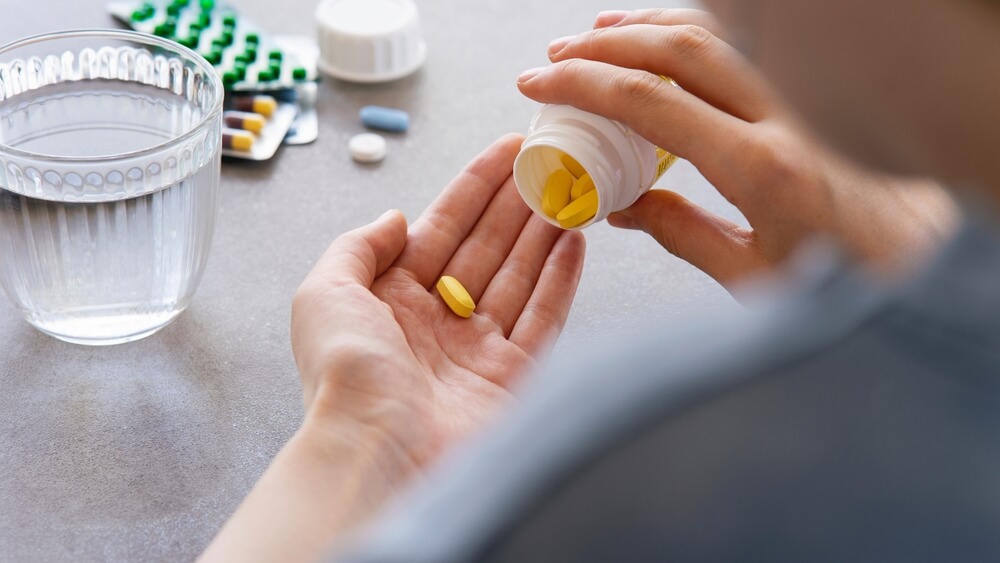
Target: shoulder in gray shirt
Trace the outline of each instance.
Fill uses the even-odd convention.
[[[924,276],[902,288],[885,292],[849,271],[829,275],[809,291],[734,323],[699,328],[669,325],[650,332],[646,340],[540,378],[506,420],[444,460],[421,485],[392,506],[360,543],[333,560],[354,562],[569,561],[1000,561],[1000,234],[991,226],[968,224]]]

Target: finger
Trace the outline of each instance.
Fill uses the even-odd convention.
[[[612,11],[599,13],[595,20],[594,29],[641,24],[646,24],[663,26],[684,25],[693,25],[705,28],[717,36],[725,38],[725,30],[712,14],[703,10],[691,9],[643,9],[631,11]]]
[[[537,358],[549,350],[556,340],[564,325],[581,277],[585,251],[585,240],[581,232],[565,231],[560,236],[544,264],[537,283],[529,299],[511,331],[510,341],[532,356]]]
[[[501,329],[505,337],[510,335],[515,323],[520,316],[525,305],[531,296],[548,257],[563,231],[536,217],[531,217],[521,232],[513,249],[486,289],[485,293],[477,306],[477,312],[493,320]]]
[[[624,26],[600,29],[580,34],[566,41],[558,40],[550,46],[549,57],[554,62],[578,58],[604,62],[615,66],[647,71],[653,74],[669,76],[686,90],[719,109],[751,122],[761,121],[777,111],[777,98],[761,74],[735,49],[702,27],[690,25],[665,26],[642,24]]]
[[[476,157],[443,191],[411,227],[405,249],[398,262],[398,267],[410,273],[422,286],[430,288],[452,256],[472,230],[496,193],[511,175],[514,160],[523,140],[523,136],[511,134],[501,138]]]
[[[676,193],[665,190],[651,190],[628,209],[610,216],[608,222],[615,227],[641,230],[650,235],[668,251],[698,268],[727,288],[767,268],[767,261],[760,251],[752,232],[695,205]]]
[[[630,15],[630,11],[618,10],[601,11],[596,15],[593,27],[595,29],[608,27],[616,25],[622,22]]]
[[[358,284],[367,287],[371,286],[375,278],[386,270],[399,256],[406,244],[407,232],[406,218],[397,210],[392,210],[385,213],[374,222],[339,236],[328,248],[315,265],[307,279],[320,280],[338,285]]]
[[[510,253],[531,213],[519,194],[512,178],[508,178],[504,185],[493,199],[472,231],[452,257],[441,273],[453,276],[460,281],[475,301],[479,301],[487,287]]]
[[[737,153],[750,135],[749,124],[712,106],[704,101],[648,72],[621,68],[601,62],[573,59],[527,72],[520,77],[518,85],[523,94],[542,103],[567,104],[625,123],[646,139],[680,157],[692,161],[705,176],[722,177],[730,168],[732,155]]]

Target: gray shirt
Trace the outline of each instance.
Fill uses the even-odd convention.
[[[734,322],[658,326],[639,342],[609,344],[603,356],[583,360],[536,379],[519,406],[497,426],[459,448],[431,470],[429,478],[393,504],[360,543],[334,560],[355,562],[550,561],[1000,561],[1000,234],[993,225],[968,223],[924,275],[891,291],[846,268],[832,268],[807,290]]]

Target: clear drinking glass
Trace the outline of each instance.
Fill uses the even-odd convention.
[[[149,35],[117,30],[80,30],[34,36],[0,47],[0,284],[28,322],[44,332],[70,342],[97,345],[121,343],[146,337],[169,323],[187,306],[202,276],[217,217],[223,89],[216,72],[200,55],[178,44]]]

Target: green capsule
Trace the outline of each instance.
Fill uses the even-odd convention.
[[[238,77],[236,73],[232,71],[228,71],[223,73],[222,80],[224,88],[229,89],[238,81]]]
[[[295,67],[292,72],[292,76],[294,80],[299,81],[306,80],[308,75],[306,69],[303,67]]]
[[[255,45],[255,46],[259,44],[259,34],[255,32],[251,32],[246,34],[245,39],[245,43]]]
[[[282,60],[283,56],[282,52],[279,50],[271,50],[268,55],[269,60],[275,60],[280,62]]]
[[[177,28],[177,17],[170,16],[164,21],[163,25],[165,30],[166,30],[167,36],[171,37],[176,36]]]
[[[254,62],[257,58],[257,48],[251,45],[247,45],[243,55],[247,60],[249,62]]]
[[[210,11],[214,8],[215,4],[214,0],[199,0],[199,4],[202,10],[206,12]]]
[[[235,27],[237,20],[236,15],[232,13],[228,13],[223,16],[223,25],[231,27]]]
[[[134,10],[131,17],[133,21],[139,22],[148,20],[154,16],[156,12],[156,8],[152,5],[148,3],[144,3]]]
[[[258,80],[261,82],[269,82],[275,79],[274,75],[272,74],[270,70],[265,69],[258,72]]]

